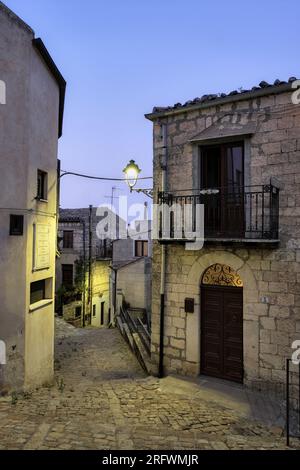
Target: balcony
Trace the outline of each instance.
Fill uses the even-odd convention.
[[[159,232],[159,239],[161,243],[168,243],[192,241],[191,237],[186,237],[184,229],[177,229],[185,226],[186,222],[185,218],[188,211],[184,210],[185,205],[189,205],[190,209],[189,214],[191,226],[196,238],[196,207],[201,203],[204,207],[204,241],[212,242],[275,243],[279,242],[278,236],[279,224],[279,189],[272,184],[258,186],[236,186],[188,191],[181,191],[174,194],[170,192],[159,192],[158,201],[159,206],[164,205],[164,211],[165,215],[160,217]],[[162,220],[165,220],[168,230],[163,227]],[[178,215],[174,218],[175,206]],[[177,226],[176,232],[173,226]],[[173,221],[177,217],[176,222]]]
[[[98,261],[110,259],[112,259],[112,244],[107,244],[102,245],[97,245],[95,251],[95,259]]]

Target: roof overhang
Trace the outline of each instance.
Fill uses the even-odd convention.
[[[225,97],[221,97],[209,100],[195,104],[188,105],[184,105],[177,107],[161,108],[162,110],[158,112],[154,112],[145,114],[145,118],[151,121],[170,116],[184,113],[201,109],[205,109],[220,105],[253,99],[265,96],[278,94],[290,91],[293,89],[291,83],[284,83],[286,84],[270,86],[258,89],[254,91],[250,91],[234,94],[236,95],[228,95]]]
[[[37,38],[32,41],[33,45],[37,50],[41,56],[49,70],[52,74],[58,85],[59,89],[59,110],[58,121],[59,125],[58,130],[58,135],[59,139],[62,135],[63,123],[64,108],[66,87],[66,82],[53,60],[43,42],[40,38]]]

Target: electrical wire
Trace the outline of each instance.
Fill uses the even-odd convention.
[[[69,175],[90,179],[109,181],[122,181],[126,182],[126,179],[124,178],[119,178],[101,177],[95,176],[82,174],[74,172],[62,170],[61,171],[60,179],[61,178],[64,176]],[[153,177],[140,177],[137,179],[142,180],[146,180],[153,179]]]
[[[0,211],[19,212],[27,213],[31,214],[35,214],[43,216],[47,216],[53,218],[55,218],[57,214],[55,213],[49,213],[49,212],[32,209],[18,208],[14,208],[0,207]]]

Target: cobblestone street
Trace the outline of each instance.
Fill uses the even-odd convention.
[[[242,406],[232,406],[224,399],[217,403],[210,391],[195,383],[173,378],[160,380],[145,376],[138,363],[124,342],[117,329],[105,330],[88,329],[79,331],[59,320],[57,324],[55,385],[43,388],[32,393],[0,397],[0,449],[213,449],[285,449],[285,440],[279,426],[265,424],[247,415],[247,409]]]

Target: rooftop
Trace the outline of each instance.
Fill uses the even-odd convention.
[[[154,120],[160,117],[172,114],[176,114],[187,111],[211,106],[219,104],[224,104],[230,102],[244,100],[271,94],[276,94],[291,90],[292,83],[298,79],[295,77],[290,77],[287,82],[276,79],[273,84],[271,84],[265,81],[261,81],[258,86],[255,86],[250,89],[245,89],[241,88],[237,90],[234,90],[228,93],[206,94],[188,101],[183,104],[181,103],[177,103],[172,106],[162,107],[154,107],[151,113],[146,114],[145,117],[150,120]]]
[[[65,100],[66,82],[63,77],[52,58],[45,46],[43,42],[40,38],[34,38],[35,34],[31,27],[25,23],[22,19],[11,10],[0,0],[0,12],[4,12],[6,16],[19,26],[28,32],[31,36],[32,40],[32,44],[38,52],[56,81],[58,85],[59,89],[59,104],[58,123],[59,121],[58,137],[61,137],[62,133]]]
[[[10,9],[1,1],[0,2],[0,11],[3,11],[7,16],[21,27],[26,30],[30,33],[34,35],[34,32],[30,26],[26,23],[17,15]]]

